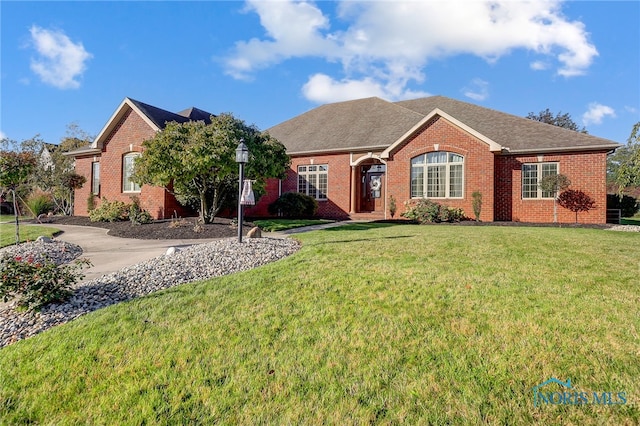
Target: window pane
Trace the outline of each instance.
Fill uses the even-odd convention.
[[[463,157],[460,155],[452,153],[450,153],[449,156],[449,162],[455,163],[459,163],[463,162]]]
[[[427,197],[433,197],[440,198],[445,197],[446,193],[446,166],[427,166]]]
[[[411,160],[411,164],[413,165],[424,164],[425,162],[425,156],[423,155],[419,155],[421,156],[416,157]]]
[[[538,198],[538,168],[537,164],[525,164],[522,168],[522,198]]]
[[[411,197],[415,198],[416,197],[424,197],[424,166],[411,167]]]
[[[306,166],[298,166],[298,170],[299,174],[301,172],[306,172]]]
[[[544,178],[546,176],[553,175],[557,175],[558,168],[558,164],[556,163],[543,163],[542,165],[541,163],[542,169],[542,174],[541,178]],[[543,191],[542,193],[542,197],[545,198],[553,198],[555,194],[551,191]]]
[[[98,195],[100,190],[100,163],[98,162],[93,162],[92,165],[92,192],[94,195]]]
[[[462,176],[463,170],[462,165],[450,165],[450,180],[449,185],[450,183],[449,197],[463,197],[463,181]]]
[[[315,198],[318,198],[317,187],[317,174],[309,174],[308,177],[308,195]]]
[[[134,167],[134,161],[140,154],[135,153],[133,154],[128,154],[124,157],[123,162],[123,192],[140,192],[140,186],[130,180],[133,173]]]
[[[305,175],[301,174],[299,174],[298,179],[298,192],[300,193],[307,194],[307,181]]]
[[[318,176],[318,199],[326,199],[327,197],[328,178],[328,174],[326,172],[324,173],[319,173]]]
[[[427,154],[427,159],[428,163],[432,164],[435,163],[446,163],[447,161],[447,152],[435,152]]]

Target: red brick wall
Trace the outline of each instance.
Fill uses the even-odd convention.
[[[297,166],[314,164],[319,165],[328,165],[328,201],[318,200],[318,216],[328,218],[343,219],[348,217],[350,206],[350,154],[322,154],[305,157],[292,157],[291,166],[287,173],[286,178],[282,180],[282,193],[291,192],[297,192]],[[270,179],[267,195],[263,196],[254,208],[246,211],[246,215],[255,217],[268,215],[267,209],[269,204],[278,198],[277,180]]]
[[[266,217],[270,216],[268,212],[268,205],[278,199],[279,195],[279,179],[271,178],[267,179],[265,188],[266,192],[263,196],[256,200],[256,206],[245,206],[244,214],[248,217]],[[234,215],[237,216],[237,211]]]
[[[105,198],[111,201],[118,200],[127,203],[131,203],[131,196],[139,197],[141,207],[147,210],[154,218],[159,219],[170,217],[175,212],[180,216],[192,215],[191,211],[179,205],[173,196],[167,192],[164,188],[144,185],[139,193],[123,193],[122,188],[122,165],[124,155],[131,152],[142,152],[142,142],[153,137],[156,132],[137,114],[129,111],[120,121],[112,132],[108,136],[103,144],[102,153],[99,157],[101,186],[99,198],[96,196],[96,206],[100,205],[100,199]],[[91,162],[95,160],[93,156],[76,159],[76,172],[87,178],[87,183],[80,189],[76,191],[74,213],[79,216],[87,216],[87,202],[91,187]]]
[[[88,157],[80,157],[75,159],[75,172],[80,175],[86,177],[86,183],[80,188],[75,190],[74,197],[74,210],[73,214],[77,216],[88,216],[88,198],[92,188],[91,175],[92,162],[95,160],[93,156]],[[100,157],[95,157],[98,162]]]
[[[537,223],[546,222],[553,222],[553,200],[522,199],[522,164],[544,162],[559,162],[559,173],[567,176],[571,182],[570,189],[581,190],[595,200],[596,207],[588,212],[580,212],[577,219],[581,223],[593,223],[598,224],[606,222],[606,152],[587,153],[545,154],[539,159],[537,155],[513,155],[496,157],[496,220],[531,222]],[[558,223],[575,223],[575,213],[557,205]]]
[[[452,207],[462,208],[468,217],[473,217],[472,194],[475,190],[481,192],[483,201],[480,219],[484,221],[494,221],[494,154],[490,152],[487,144],[472,136],[442,118],[437,117],[425,125],[424,129],[406,143],[392,155],[392,161],[387,162],[387,197],[393,195],[396,201],[397,209],[396,218],[405,210],[404,203],[411,199],[410,186],[411,159],[426,152],[445,151],[456,153],[464,156],[464,187],[462,199],[433,199],[433,201]],[[437,151],[434,144],[438,144]]]

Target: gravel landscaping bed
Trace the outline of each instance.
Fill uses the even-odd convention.
[[[251,269],[280,259],[295,253],[299,248],[299,243],[291,239],[268,238],[248,239],[240,243],[234,237],[203,244],[194,245],[169,255],[163,255],[99,278],[76,285],[73,296],[65,303],[53,303],[46,306],[39,312],[16,311],[14,302],[0,307],[0,348],[22,339],[32,336],[56,325],[62,324],[89,312],[120,302],[128,300],[185,283],[220,276]],[[15,256],[40,258],[45,252],[52,260],[55,256],[58,260],[70,261],[81,254],[76,247],[58,241],[51,243],[36,242],[23,244],[4,250]],[[66,257],[62,253],[74,253]],[[53,254],[57,247],[59,254]]]

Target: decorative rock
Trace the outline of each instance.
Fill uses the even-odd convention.
[[[247,233],[247,237],[250,238],[260,238],[262,237],[261,233],[261,229],[258,227],[254,227]]]
[[[166,256],[170,256],[180,251],[178,248],[172,246],[168,248],[165,254]]]
[[[37,236],[36,242],[47,243],[51,243],[52,241],[52,239],[48,237],[44,236],[39,236],[38,238]]]

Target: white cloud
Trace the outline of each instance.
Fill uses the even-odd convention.
[[[463,94],[468,97],[476,101],[483,101],[488,98],[489,94],[489,84],[488,82],[478,78],[474,78],[471,82],[469,86],[463,89]]]
[[[60,89],[74,89],[80,86],[79,79],[86,69],[86,62],[93,56],[84,49],[82,42],[74,43],[61,31],[44,29],[34,25],[30,28],[31,40],[38,56],[31,59],[31,69],[44,82]]]
[[[533,61],[530,65],[530,68],[537,71],[543,71],[548,69],[549,68],[549,64],[544,61],[539,61],[541,60],[537,61]]]
[[[396,100],[412,92],[408,88],[410,84],[424,82],[424,69],[430,60],[470,54],[494,63],[515,49],[527,50],[535,57],[530,66],[538,70],[555,67],[557,74],[569,77],[583,74],[598,53],[589,40],[584,24],[569,20],[561,13],[562,0],[516,1],[451,1],[445,2],[423,1],[343,1],[338,4],[336,25],[343,25],[341,30],[332,30],[331,20],[312,2],[248,0],[246,11],[258,13],[266,34],[264,38],[237,42],[233,53],[225,60],[226,72],[235,78],[249,78],[258,70],[293,58],[314,57],[341,64],[343,76],[339,78],[311,76],[303,91],[316,99],[330,96],[318,96],[316,89],[323,87],[333,90],[340,87],[359,93],[366,87],[370,89],[367,93],[374,94],[381,91]]]
[[[6,134],[0,130],[0,140],[2,140],[8,138]]]
[[[588,104],[588,110],[583,114],[582,119],[584,125],[597,124],[601,124],[603,119],[607,116],[612,117],[616,117],[614,109],[608,106],[603,105],[596,102]]]

